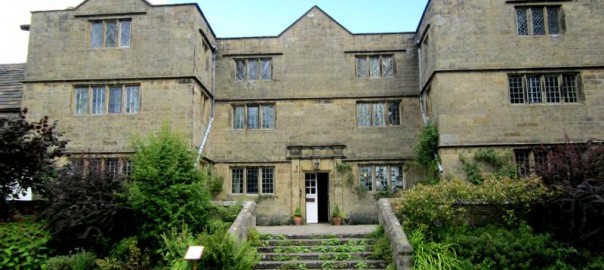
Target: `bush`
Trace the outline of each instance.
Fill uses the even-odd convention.
[[[95,251],[101,253],[109,249],[132,230],[129,225],[131,213],[125,208],[124,200],[116,195],[125,192],[125,187],[123,179],[113,178],[98,172],[83,174],[74,174],[67,170],[63,170],[58,179],[49,183],[48,188],[48,205],[42,214],[48,223],[53,236],[52,244],[55,249],[66,252],[79,248]]]
[[[134,237],[124,239],[111,251],[110,256],[103,259],[96,260],[96,263],[99,268],[103,270],[112,270],[135,269],[151,269],[150,265],[149,250],[140,251],[138,240]]]
[[[566,242],[578,247],[584,247],[596,251],[604,251],[604,231],[602,227],[604,220],[604,145],[590,142],[582,145],[567,143],[550,150],[547,159],[548,166],[542,166],[538,172],[547,186],[558,191],[558,195],[541,207],[533,220],[536,227],[552,232],[562,241]]]
[[[72,255],[66,256],[58,256],[48,259],[47,263],[47,270],[87,270],[96,269],[96,255],[90,252],[82,251],[83,252],[78,252]]]
[[[489,210],[485,212],[487,218],[498,222],[513,223],[528,213],[533,205],[543,200],[552,194],[543,186],[540,180],[536,178],[519,181],[506,178],[499,180],[491,176],[485,179],[483,183],[475,185],[466,181],[458,179],[443,181],[435,185],[425,185],[419,184],[410,189],[402,191],[399,196],[393,200],[393,208],[406,227],[412,229],[422,225],[431,231],[436,228],[463,224],[472,224],[476,221],[475,212],[469,210],[484,206]]]
[[[163,243],[163,247],[161,251],[164,261],[171,269],[188,269],[188,263],[182,259],[189,245],[200,245],[202,242],[205,248],[199,269],[207,269],[244,270],[251,269],[258,262],[259,258],[255,249],[251,247],[249,243],[237,244],[226,231],[226,226],[212,228],[209,232],[205,232],[196,236],[190,232],[186,225],[179,230],[173,229],[167,234],[162,234]]]
[[[508,229],[491,225],[475,229],[467,227],[453,227],[448,229],[443,242],[455,246],[458,256],[472,263],[475,269],[572,269],[568,262],[578,255],[576,249],[564,247],[545,234],[534,234],[531,228],[526,224],[522,224],[516,228]]]
[[[212,210],[211,197],[207,184],[208,175],[194,168],[195,154],[187,148],[187,144],[182,138],[170,132],[165,126],[157,135],[149,136],[147,140],[140,139],[135,141],[134,145],[136,152],[132,160],[134,168],[131,177],[131,182],[128,186],[128,203],[139,216],[138,230],[140,239],[145,241],[153,249],[158,248],[161,241],[160,237],[162,233],[178,227],[185,223],[196,230],[200,231],[207,226],[207,219]]]
[[[0,224],[0,267],[8,269],[39,269],[44,267],[46,262],[49,251],[45,245],[50,238],[50,234],[46,231],[41,223],[27,222],[13,222],[4,224]]]

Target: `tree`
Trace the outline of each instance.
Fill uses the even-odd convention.
[[[20,113],[18,117],[4,119],[5,124],[0,127],[0,173],[0,197],[0,207],[4,212],[0,213],[0,217],[5,217],[6,213],[6,209],[5,205],[7,197],[15,197],[25,193],[27,188],[31,188],[33,192],[40,194],[44,194],[44,183],[53,178],[56,174],[56,170],[55,162],[57,158],[63,156],[67,140],[61,140],[62,133],[58,132],[56,128],[57,122],[49,123],[49,118],[45,116],[37,122],[27,122],[26,117],[27,109],[23,109]]]
[[[166,126],[159,133],[148,138],[136,140],[134,146],[136,152],[132,159],[133,165],[133,170],[128,188],[128,202],[137,215],[139,237],[152,248],[157,248],[161,241],[160,235],[172,228],[178,228],[184,223],[197,232],[203,231],[213,210],[210,191],[207,184],[209,176],[194,167],[195,154],[189,150],[187,144],[184,139],[172,133]]]

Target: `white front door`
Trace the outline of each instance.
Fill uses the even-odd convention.
[[[305,176],[305,187],[306,193],[305,197],[306,205],[306,223],[310,224],[311,223],[318,223],[318,207],[317,184],[317,174],[313,173],[306,173]]]

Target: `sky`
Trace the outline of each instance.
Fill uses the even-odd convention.
[[[153,4],[165,4],[197,2],[217,36],[224,37],[271,36],[277,35],[294,22],[313,6],[318,6],[351,32],[356,33],[387,32],[414,32],[428,0],[198,0],[148,0]],[[22,63],[26,61],[27,54],[28,32],[20,30],[20,25],[30,24],[30,11],[63,9],[79,5],[84,0],[0,0],[0,35],[3,40],[0,44],[0,63]]]

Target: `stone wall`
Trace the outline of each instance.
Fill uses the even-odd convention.
[[[412,263],[413,249],[410,244],[397,217],[395,216],[390,203],[387,199],[381,199],[378,201],[379,213],[379,223],[383,226],[389,240],[392,252],[392,257],[395,263],[397,270],[408,269],[412,269]]]
[[[207,122],[208,114],[201,102],[203,94],[194,80],[111,80],[107,81],[56,82],[40,83],[25,83],[22,106],[29,108],[28,118],[33,119],[38,119],[47,114],[51,120],[58,120],[58,127],[69,141],[67,148],[68,152],[86,152],[99,153],[132,152],[132,139],[137,136],[145,136],[160,129],[163,124],[169,125],[173,131],[182,135],[190,142],[192,147],[199,144]],[[117,114],[91,114],[79,115],[75,114],[74,96],[75,86],[94,84],[98,85],[125,84],[134,83],[140,85],[140,112],[132,114],[121,113]]]

